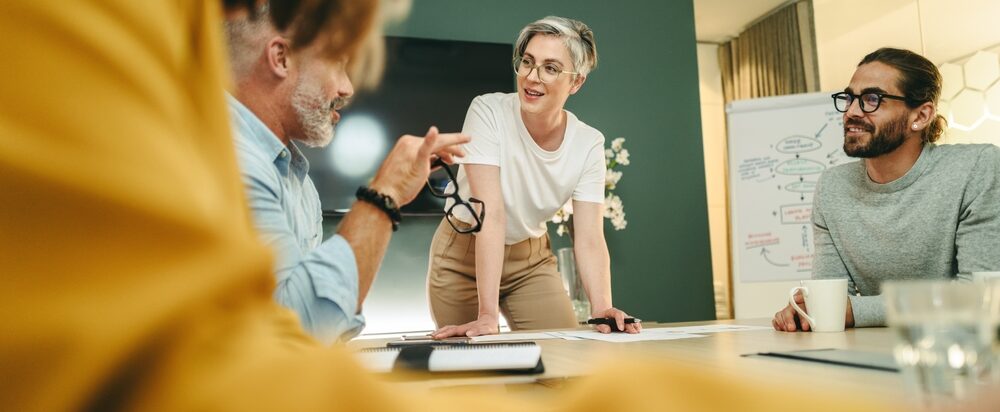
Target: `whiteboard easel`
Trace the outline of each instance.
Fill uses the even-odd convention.
[[[812,93],[731,102],[727,108],[731,240],[734,307],[736,318],[768,317],[783,306],[789,289],[803,279],[812,277],[813,237],[811,219],[813,193],[820,174],[831,167],[855,160],[847,157],[842,150],[843,136],[842,114],[836,111],[829,93]]]

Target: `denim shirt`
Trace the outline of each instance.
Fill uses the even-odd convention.
[[[304,329],[323,342],[329,343],[339,340],[346,340],[358,334],[364,326],[365,320],[358,310],[358,271],[354,254],[347,241],[337,234],[323,242],[321,208],[318,194],[308,174],[309,165],[307,160],[292,141],[287,147],[258,117],[235,98],[227,93],[227,99],[235,136],[238,159],[255,226],[264,242],[276,252],[275,269],[277,284],[274,296],[279,303],[297,313]]]

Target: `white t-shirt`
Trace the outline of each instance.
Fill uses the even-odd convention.
[[[500,185],[506,211],[506,229],[505,244],[514,244],[529,238],[540,238],[546,231],[545,224],[568,199],[598,203],[604,203],[605,176],[604,139],[603,134],[579,120],[568,110],[565,134],[561,145],[556,151],[547,151],[539,147],[529,134],[521,118],[518,94],[493,93],[476,97],[470,106],[463,127],[463,133],[471,136],[471,142],[465,145],[466,156],[458,159],[458,163],[492,165],[500,167]],[[457,178],[460,196],[467,200],[471,192],[464,168],[460,168]],[[456,217],[470,223],[476,221],[467,214],[456,213]],[[486,205],[486,214],[491,212],[490,205]],[[454,202],[449,198],[446,209]]]

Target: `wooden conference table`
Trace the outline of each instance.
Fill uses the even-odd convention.
[[[712,333],[700,338],[619,343],[590,340],[564,340],[560,339],[538,340],[546,372],[536,375],[510,375],[487,373],[468,373],[437,375],[426,372],[403,380],[386,374],[386,379],[396,384],[425,389],[472,385],[507,385],[536,386],[540,389],[559,387],[577,377],[585,376],[616,357],[655,358],[687,366],[710,369],[729,379],[771,382],[793,382],[821,388],[836,393],[867,394],[870,398],[892,402],[904,400],[906,394],[903,379],[899,373],[780,358],[742,355],[767,352],[833,348],[890,354],[894,343],[893,331],[887,328],[865,328],[833,333],[789,333],[770,330],[753,330]],[[721,324],[770,326],[770,319],[756,319],[662,324],[644,323],[644,328]],[[378,347],[393,339],[356,339],[348,344],[353,348]]]

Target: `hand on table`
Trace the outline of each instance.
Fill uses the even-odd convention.
[[[591,318],[610,318],[614,319],[619,330],[632,334],[640,333],[642,329],[641,322],[626,324],[624,319],[630,315],[616,308],[612,307],[603,310],[595,311],[591,314]],[[595,328],[599,333],[611,333],[611,327],[607,325],[596,325]]]
[[[790,303],[784,308],[777,312],[772,320],[772,325],[775,330],[779,331],[794,332],[799,330],[806,331],[810,331],[810,326],[807,320],[801,318]],[[801,292],[797,292],[794,296],[795,301],[803,311],[808,312],[803,296]]]
[[[772,327],[778,331],[794,332],[799,330],[804,331],[811,331],[811,326],[806,319],[802,319],[792,306],[789,303],[785,308],[777,312],[772,320]],[[848,297],[845,316],[845,327],[850,328],[854,327],[855,323],[852,304]],[[808,310],[801,292],[797,292],[794,296],[795,302],[802,310],[808,314]]]
[[[477,320],[461,325],[448,325],[440,328],[431,334],[432,338],[437,339],[441,339],[450,337],[461,336],[472,337],[484,335],[499,334],[499,324],[497,316],[493,315],[480,315]]]

